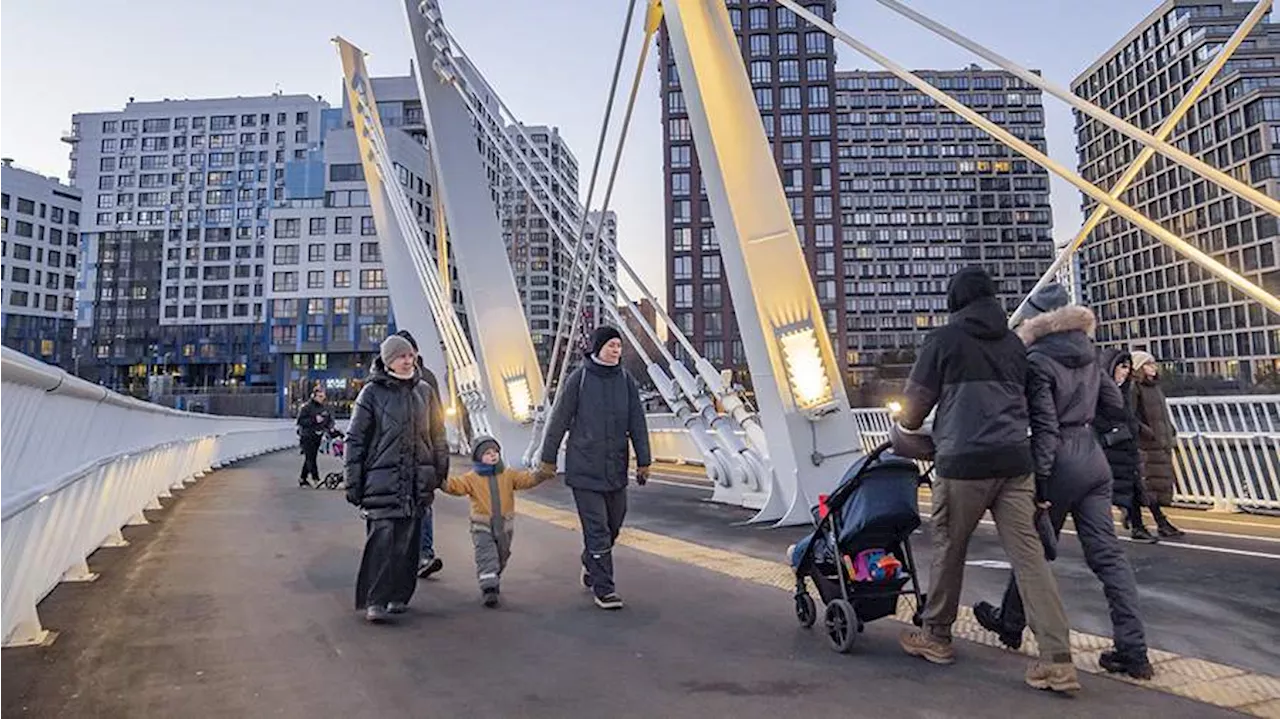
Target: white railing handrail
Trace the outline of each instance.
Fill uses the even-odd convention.
[[[1227,510],[1245,507],[1280,509],[1280,395],[1234,395],[1230,396],[1197,396],[1169,398],[1169,411],[1178,436],[1173,450],[1177,500]],[[648,414],[653,456],[663,461],[700,464],[701,458],[687,438],[687,430],[669,413]],[[888,408],[873,407],[852,409],[853,423],[861,437],[864,450],[869,451],[887,439],[892,422]]]
[[[143,510],[160,508],[159,499],[210,470],[238,460],[297,443],[293,420],[230,417],[188,413],[119,394],[9,349],[0,347],[0,384],[3,388],[0,459],[0,522],[3,581],[0,585],[4,646],[37,644],[49,635],[40,624],[36,606],[59,582],[93,578],[86,558],[101,545],[123,543],[122,525],[147,523]]]

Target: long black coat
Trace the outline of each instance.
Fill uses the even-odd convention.
[[[1112,421],[1124,421],[1123,399],[1113,380],[1104,376],[1096,360],[1096,349],[1090,337],[1097,322],[1091,310],[1083,307],[1069,306],[1036,317],[1022,324],[1016,331],[1027,347],[1029,365],[1028,398],[1031,416],[1032,448],[1039,494],[1057,504],[1078,497],[1102,484],[1110,486],[1112,479],[1111,470],[1092,426],[1096,416],[1104,416]]]
[[[1118,386],[1123,401],[1124,415],[1123,419],[1101,416],[1095,418],[1094,426],[1101,442],[1113,476],[1113,505],[1130,508],[1136,502],[1142,505],[1142,496],[1140,486],[1140,462],[1138,442],[1139,426],[1133,402],[1132,374],[1124,383]],[[1122,363],[1131,360],[1128,352],[1115,349],[1106,349],[1099,354],[1099,364],[1109,378],[1114,378],[1115,368]]]
[[[368,382],[358,394],[348,433],[346,452],[346,478],[349,498],[357,499],[369,519],[395,519],[413,517],[431,503],[435,491],[448,475],[449,459],[442,408],[437,392],[416,372],[408,381],[392,377],[379,357],[374,362]]]
[[[542,462],[554,464],[565,433],[569,434],[566,455],[566,484],[570,487],[604,492],[624,488],[628,485],[629,443],[634,449],[638,466],[650,466],[651,458],[646,420],[635,380],[619,365],[605,367],[588,356],[583,365],[568,375],[560,389],[547,428],[541,455]]]
[[[1139,442],[1142,464],[1142,487],[1146,498],[1165,506],[1172,504],[1176,481],[1173,460],[1173,451],[1176,441],[1176,430],[1169,414],[1166,397],[1157,380],[1144,380],[1137,381],[1135,388],[1135,401],[1137,416],[1140,425]]]

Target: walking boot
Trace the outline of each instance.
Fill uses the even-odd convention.
[[[935,664],[946,665],[955,663],[955,652],[951,644],[935,637],[923,629],[909,629],[900,634],[900,645],[904,652],[912,656],[917,656]]]
[[[365,617],[368,622],[373,623],[378,623],[385,622],[389,617],[386,607],[379,605],[371,605],[366,608]]]
[[[986,601],[977,603],[973,607],[975,618],[983,628],[998,635],[1002,644],[1014,650],[1019,650],[1023,640],[1023,633],[1006,628],[1002,622],[1000,609]]]
[[[1169,538],[1175,538],[1184,536],[1185,532],[1173,525],[1167,520],[1164,521],[1157,526],[1157,531],[1160,537]]]
[[[1025,677],[1026,683],[1033,688],[1063,693],[1076,692],[1082,688],[1074,664],[1069,662],[1053,663],[1042,661],[1036,661],[1028,667]]]
[[[1144,526],[1140,525],[1132,529],[1131,534],[1131,539],[1135,542],[1149,544],[1154,544],[1159,542],[1158,538],[1150,533]]]
[[[1099,658],[1099,665],[1109,673],[1124,674],[1134,679],[1141,680],[1150,680],[1154,674],[1154,669],[1145,655],[1139,657],[1123,654],[1117,650],[1102,652]]]

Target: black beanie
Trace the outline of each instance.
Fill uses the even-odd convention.
[[[949,282],[947,294],[948,312],[955,312],[959,311],[978,299],[997,296],[995,284],[985,268],[978,266],[970,266],[963,268],[954,275]]]
[[[598,356],[601,350],[606,343],[613,339],[621,339],[621,335],[619,331],[612,326],[602,325],[593,332],[591,339],[591,345],[590,354],[593,356]]]

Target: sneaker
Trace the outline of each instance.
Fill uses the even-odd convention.
[[[375,623],[380,623],[386,621],[389,615],[386,607],[379,605],[370,605],[366,608],[365,617],[368,622]]]
[[[1158,526],[1157,531],[1160,537],[1171,538],[1183,537],[1186,533],[1170,523],[1166,522]]]
[[[404,614],[407,610],[407,603],[401,602],[389,602],[386,608],[388,613],[393,614]]]
[[[943,665],[953,664],[955,660],[955,654],[954,649],[949,642],[945,642],[934,637],[922,629],[910,629],[903,632],[900,636],[900,645],[905,653],[912,656],[920,657],[932,663]]]
[[[581,575],[581,583],[583,588],[587,590],[592,589],[592,580],[590,574],[583,568]]]
[[[604,596],[595,596],[594,600],[597,606],[606,610],[615,610],[623,608],[623,600],[615,593],[610,593]]]
[[[439,557],[428,559],[421,559],[418,566],[417,573],[417,577],[421,579],[425,579],[442,570],[443,566],[443,562]]]
[[[487,608],[495,608],[499,606],[499,590],[495,588],[483,590],[483,605]]]
[[[299,483],[298,487],[308,487],[310,486],[307,479],[304,477],[300,477],[298,481]]]
[[[1158,543],[1158,538],[1150,533],[1144,526],[1138,526],[1131,531],[1131,538],[1134,542],[1150,544]]]
[[[1026,683],[1033,688],[1063,693],[1078,691],[1082,688],[1074,664],[1069,662],[1055,663],[1037,661],[1028,667],[1025,677]]]
[[[975,618],[983,628],[998,635],[1001,643],[1013,650],[1020,650],[1024,634],[1020,631],[1015,632],[1005,627],[1002,622],[1000,609],[985,601],[977,603],[973,607]]]
[[[1141,680],[1151,680],[1154,675],[1154,670],[1148,659],[1144,656],[1137,658],[1122,654],[1117,651],[1106,651],[1099,656],[1099,665],[1109,673],[1125,674],[1134,679]]]

